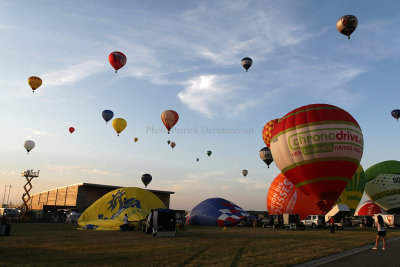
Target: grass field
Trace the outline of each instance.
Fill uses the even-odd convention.
[[[376,236],[375,229],[357,229],[350,231],[338,230],[335,235],[330,234],[328,229],[292,231],[276,229],[229,227],[224,230],[220,227],[189,227],[178,232],[176,237],[154,237],[138,231],[121,232],[109,231],[84,231],[76,230],[77,225],[57,224],[12,224],[11,236],[0,236],[0,266],[139,266],[286,266],[300,263],[367,244],[372,244]],[[400,230],[388,230],[388,238],[400,236]]]

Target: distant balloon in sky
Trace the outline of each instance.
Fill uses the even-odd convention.
[[[336,26],[338,31],[343,34],[346,35],[350,40],[350,35],[354,32],[357,27],[358,23],[356,16],[352,15],[345,15],[338,20]]]
[[[179,118],[179,116],[177,112],[173,110],[164,110],[161,115],[161,120],[167,129],[169,135],[170,131],[174,125],[178,122]]]
[[[136,136],[134,139],[135,144],[138,140],[138,138]]]
[[[198,163],[199,159],[199,158],[197,158],[196,160]]]
[[[390,213],[400,213],[400,161],[392,160],[388,160],[376,164],[368,168],[365,172],[366,181],[365,188],[365,192],[369,197],[373,201],[378,205]]]
[[[152,176],[149,174],[143,174],[141,178],[142,181],[145,186],[146,189],[147,187],[147,186],[152,180]]]
[[[328,212],[337,200],[357,169],[363,154],[363,137],[361,129],[356,120],[346,111],[336,106],[325,104],[312,104],[295,109],[282,117],[273,129],[270,147],[276,165],[287,178],[298,188],[316,203],[322,211]]]
[[[32,89],[33,91],[33,92],[39,87],[42,85],[42,81],[41,78],[34,76],[32,76],[28,78],[28,83]]]
[[[106,122],[106,123],[112,119],[114,115],[114,113],[110,110],[105,110],[102,112],[102,116],[103,118]]]
[[[74,127],[70,127],[69,130],[70,133],[72,134],[75,130],[75,128]]]
[[[400,110],[398,109],[393,110],[391,111],[391,115],[397,120],[399,119],[400,115]]]
[[[176,143],[175,142],[171,142],[171,144],[170,145],[172,149],[176,146]]]
[[[30,140],[26,140],[28,141],[25,141],[24,146],[25,150],[26,149],[28,153],[29,155],[29,153],[35,146],[35,142]]]
[[[273,159],[271,151],[268,147],[265,147],[261,149],[259,153],[260,155],[260,157],[267,165],[269,169],[269,165],[273,162]]]
[[[251,58],[247,57],[246,57],[242,59],[241,63],[244,68],[245,68],[246,72],[248,72],[248,69],[252,66],[253,60]]]
[[[280,119],[274,119],[265,124],[265,126],[263,128],[262,133],[262,137],[264,142],[268,148],[270,147],[270,143],[272,135],[272,131],[275,125],[278,121]]]
[[[127,124],[126,120],[122,118],[117,118],[113,120],[112,125],[115,131],[116,131],[118,135],[118,137],[120,133],[126,128]]]
[[[242,173],[244,177],[246,177],[248,173],[248,170],[242,170]]]
[[[171,142],[169,139],[167,142],[168,146]]]
[[[113,51],[115,52],[110,53],[109,57],[109,61],[112,66],[115,70],[116,73],[121,68],[126,64],[127,60],[126,56],[121,52],[117,51]]]
[[[213,151],[207,151],[207,155],[210,156],[211,156],[212,152]]]

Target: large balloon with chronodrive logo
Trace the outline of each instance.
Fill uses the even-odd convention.
[[[361,165],[359,165],[351,180],[349,182],[337,201],[337,204],[346,204],[350,209],[355,210],[360,202],[364,192],[365,184],[365,173]]]
[[[314,202],[310,199],[300,190],[287,178],[281,173],[273,180],[270,186],[268,192],[266,201],[268,213],[273,215],[276,214],[283,214],[287,213],[292,214],[299,214],[301,220],[309,215],[313,214],[318,215],[323,213]]]
[[[365,172],[366,179],[365,192],[370,198],[373,201],[378,205],[390,213],[400,214],[400,161],[392,160],[388,160],[376,164],[367,169]]]
[[[298,188],[316,203],[323,212],[328,212],[337,200],[357,169],[363,154],[363,137],[361,129],[356,120],[346,111],[336,106],[325,104],[311,104],[295,109],[282,117],[274,127],[270,147],[276,165],[287,178]]]

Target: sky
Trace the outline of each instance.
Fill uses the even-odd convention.
[[[400,125],[389,113],[400,106],[397,96],[400,64],[400,3],[396,1],[321,1],[317,0],[291,1],[161,1],[62,1],[10,1],[0,0],[0,59],[0,122],[1,128],[0,151],[0,200],[7,197],[10,184],[9,202],[20,203],[26,178],[20,178],[20,172],[27,169],[40,170],[40,176],[33,180],[32,194],[59,187],[81,182],[142,188],[141,175],[148,172],[154,178],[147,188],[176,192],[171,197],[171,208],[191,210],[197,203],[211,197],[223,197],[248,210],[266,210],[266,196],[270,184],[280,172],[274,163],[268,168],[259,156],[259,150],[265,146],[261,134],[264,124],[273,119],[282,117],[293,109],[309,104],[324,103],[344,108],[358,121],[364,136],[364,152],[361,162],[364,169],[384,160],[396,160],[400,142],[398,135]],[[350,40],[336,30],[336,21],[347,13],[357,16],[359,24]],[[110,123],[106,124],[100,114],[106,109],[112,110],[115,116],[127,120],[127,127],[118,137]],[[179,113],[179,121],[169,136],[160,118],[161,112],[171,108]],[[116,74],[107,59],[112,51],[122,51],[127,57],[127,64]],[[44,82],[33,94],[27,82],[29,76],[39,76]],[[243,57],[252,57],[253,64],[248,73],[240,66]],[[37,144],[28,155],[22,144],[29,139]],[[167,139],[177,143],[173,150],[167,144]],[[242,176],[242,169],[248,169],[247,178]],[[76,129],[72,135],[68,130],[69,126]],[[206,154],[207,149],[213,152],[209,158]]]

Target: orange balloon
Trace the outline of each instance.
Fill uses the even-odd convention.
[[[280,119],[274,119],[265,124],[265,126],[263,128],[262,133],[262,137],[264,142],[268,148],[270,147],[270,143],[272,136],[271,134],[273,129],[275,125],[278,121]]]
[[[281,173],[274,179],[268,191],[266,203],[269,214],[283,214],[287,213],[292,214],[299,214],[301,220],[310,215],[320,215],[324,214],[318,206],[300,190],[288,179]]]

